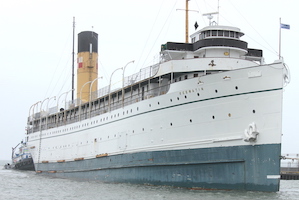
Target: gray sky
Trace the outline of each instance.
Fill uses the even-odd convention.
[[[141,68],[157,62],[160,49],[160,45],[169,41],[178,42],[184,42],[184,12],[175,9],[185,9],[185,0],[115,0],[111,1],[103,0],[0,0],[0,22],[1,27],[0,46],[1,71],[0,76],[1,96],[0,103],[1,107],[0,124],[0,160],[11,158],[11,147],[15,146],[24,138],[25,128],[30,106],[49,97],[58,96],[71,89],[72,24],[73,16],[76,16],[76,34],[82,31],[93,30],[99,34],[98,42],[99,54],[99,75],[104,77],[99,82],[99,87],[105,86],[109,83],[110,74],[117,68],[122,67],[132,59],[136,62],[126,68],[126,76],[136,72]],[[279,18],[282,17],[282,22],[291,25],[291,30],[282,29],[282,55],[291,71],[291,82],[285,89],[283,111],[283,136],[282,153],[299,153],[299,134],[296,125],[299,121],[296,117],[299,110],[299,69],[296,54],[299,43],[298,12],[298,0],[220,0],[220,8],[219,23],[222,25],[237,26],[246,34],[242,39],[248,42],[250,48],[263,49],[266,63],[270,63],[278,58],[278,46]],[[194,22],[198,22],[200,29],[209,24],[208,20],[201,14],[217,11],[217,0],[190,0],[189,9],[198,10],[199,13],[193,12],[189,13],[189,34],[194,32]],[[57,102],[51,100],[48,107],[55,106]],[[120,80],[120,74],[115,76],[115,81]],[[78,48],[75,44],[75,54]],[[65,104],[61,99],[59,104]],[[68,99],[72,98],[69,93]]]

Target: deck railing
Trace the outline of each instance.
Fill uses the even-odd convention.
[[[28,121],[27,134],[35,132],[65,125],[80,121],[98,115],[121,108],[122,106],[126,106],[137,102],[146,99],[166,93],[169,88],[169,85],[164,85],[152,89],[146,92],[147,95],[142,94],[138,94],[130,95],[128,97],[120,98],[116,100],[111,96],[121,90],[113,91],[109,94],[110,86],[104,87],[96,91],[91,94],[91,99],[90,103],[82,103],[81,99],[76,99],[72,101],[65,103],[64,109],[58,106],[52,107],[48,109],[48,112],[41,112],[35,113],[28,117]],[[153,76],[157,73],[159,68],[159,63],[146,68],[141,69],[139,72],[124,78],[124,88],[132,87],[142,80],[146,80]],[[95,102],[98,98],[99,103],[98,104],[98,108]],[[107,101],[110,97],[112,102]],[[91,109],[88,109],[90,105]]]

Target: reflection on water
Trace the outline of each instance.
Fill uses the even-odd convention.
[[[31,200],[35,199],[50,200],[58,200],[62,199],[67,200],[71,200],[78,199],[83,200],[87,199],[118,200],[163,200],[167,199],[178,200],[186,199],[191,200],[199,199],[210,200],[234,200],[245,199],[282,200],[290,199],[292,200],[299,199],[299,180],[281,180],[281,188],[279,192],[275,193],[239,191],[215,191],[193,190],[161,186],[150,186],[126,184],[118,184],[95,182],[81,182],[67,179],[53,178],[37,175],[34,172],[26,171],[4,170],[4,169],[0,171],[0,177],[1,185],[0,189],[1,199],[14,199]]]

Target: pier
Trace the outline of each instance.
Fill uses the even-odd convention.
[[[299,180],[299,154],[284,154],[282,155],[281,164],[281,179],[284,180]]]

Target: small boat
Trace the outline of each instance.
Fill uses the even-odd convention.
[[[4,169],[11,169],[12,167],[10,166],[13,166],[9,163],[8,163],[4,165]]]
[[[34,171],[35,170],[33,160],[30,153],[29,154],[28,148],[25,141],[24,143],[22,140],[22,142],[18,144],[15,148],[12,148],[12,165],[9,164],[9,163],[4,166],[5,169],[11,169],[9,168],[20,170],[30,170]]]

